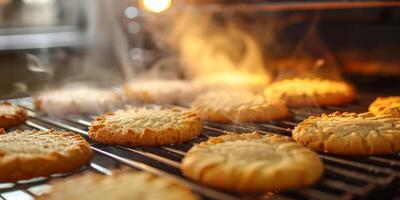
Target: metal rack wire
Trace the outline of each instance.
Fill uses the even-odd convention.
[[[49,117],[36,112],[33,108],[31,99],[17,99],[16,103],[28,109],[29,120],[18,129],[32,129],[47,130],[51,128],[79,133],[89,141],[95,154],[91,162],[77,171],[66,174],[56,174],[49,177],[43,177],[15,183],[0,183],[0,199],[7,199],[30,200],[49,189],[47,183],[51,180],[82,173],[86,171],[93,171],[106,175],[111,175],[115,169],[127,167],[136,170],[143,170],[161,176],[172,178],[185,185],[206,199],[240,199],[244,198],[253,199],[325,199],[329,200],[338,199],[372,199],[378,196],[382,198],[392,195],[399,185],[400,175],[400,155],[359,157],[343,157],[319,154],[325,165],[325,172],[323,178],[314,186],[293,191],[280,193],[272,193],[263,195],[253,194],[228,193],[203,186],[184,177],[179,170],[180,161],[192,146],[211,137],[220,135],[227,131],[246,132],[257,131],[263,134],[273,134],[290,135],[292,129],[297,123],[310,115],[318,115],[323,112],[346,111],[362,112],[366,111],[366,107],[372,99],[367,95],[352,104],[341,107],[334,106],[321,108],[312,107],[291,109],[291,116],[283,120],[252,124],[221,124],[205,122],[203,134],[199,137],[183,144],[160,147],[128,147],[116,145],[104,145],[91,142],[87,135],[87,129],[90,124],[92,117],[78,116],[70,117],[65,119]]]

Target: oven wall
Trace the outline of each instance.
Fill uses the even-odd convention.
[[[115,14],[113,10],[107,10],[107,2],[102,0],[67,1],[59,0],[51,0],[42,2],[51,2],[57,6],[51,6],[47,9],[57,14],[53,20],[39,21],[40,18],[35,21],[27,21],[26,13],[34,13],[36,9],[30,9],[29,5],[24,5],[24,1],[10,1],[10,5],[0,5],[0,10],[8,9],[7,13],[1,12],[0,23],[0,76],[0,98],[3,99],[28,95],[37,91],[57,87],[74,82],[79,82],[92,85],[107,86],[115,85],[123,82],[124,78],[114,51],[111,24]],[[39,11],[48,5],[35,5]],[[13,9],[15,13],[11,16]]]

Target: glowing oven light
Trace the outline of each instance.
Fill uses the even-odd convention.
[[[157,13],[163,12],[164,11],[171,7],[172,3],[172,0],[141,0],[141,3],[143,7],[147,10]]]

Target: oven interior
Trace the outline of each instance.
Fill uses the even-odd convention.
[[[77,133],[88,139],[95,154],[91,162],[76,172],[59,174],[11,183],[0,183],[0,199],[32,200],[49,190],[48,181],[91,171],[107,176],[119,170],[140,170],[175,179],[193,190],[205,199],[392,199],[400,196],[400,155],[359,157],[345,157],[319,154],[325,165],[324,177],[314,186],[286,192],[273,192],[266,194],[253,194],[231,193],[206,187],[185,178],[179,170],[180,163],[185,154],[193,145],[228,131],[241,132],[257,131],[263,134],[291,135],[291,130],[300,122],[309,116],[335,112],[366,112],[369,104],[378,96],[400,95],[400,65],[398,53],[400,49],[400,3],[395,1],[350,0],[342,1],[317,1],[313,0],[295,1],[225,1],[209,0],[173,1],[171,9],[157,14],[141,7],[140,1],[121,1],[110,10],[104,9],[110,3],[99,1],[97,13],[86,12],[78,19],[65,17],[66,23],[74,24],[73,31],[66,31],[73,40],[57,46],[26,46],[12,47],[0,44],[0,62],[7,66],[0,67],[1,74],[12,74],[4,79],[0,79],[2,98],[27,109],[29,117],[26,123],[13,129],[65,130]],[[205,69],[222,70],[217,67],[209,66],[210,62],[216,64],[214,58],[204,54],[197,58],[211,60],[200,65],[190,59],[197,54],[180,39],[193,36],[189,32],[177,32],[178,22],[185,25],[201,19],[206,19],[199,25],[199,46],[207,45],[210,50],[230,59],[230,63],[240,63],[246,52],[256,52],[263,71],[277,80],[286,78],[316,76],[350,81],[357,86],[357,98],[352,104],[340,106],[290,108],[290,116],[285,119],[260,123],[221,124],[204,121],[204,132],[200,137],[183,144],[158,147],[130,147],[92,143],[86,134],[94,116],[71,116],[60,118],[46,115],[35,110],[30,94],[44,88],[52,88],[72,82],[81,82],[105,86],[115,86],[133,78],[181,78],[190,79],[205,73],[211,73]],[[239,42],[230,44],[230,40],[222,42],[222,46],[229,43],[225,49],[213,43],[202,44],[212,37],[219,38],[230,35]],[[101,10],[108,14],[101,27],[91,26],[100,23],[97,19]],[[255,51],[250,51],[243,38],[250,38],[250,44],[257,44]],[[149,107],[181,107],[181,105],[149,105]],[[14,33],[0,35],[0,41],[6,37],[16,37]],[[233,65],[234,70],[257,70],[251,67],[240,69]],[[3,30],[17,30],[1,23]],[[92,33],[97,31],[102,33],[89,40]],[[101,70],[99,74],[90,73],[97,67]],[[31,26],[30,22],[21,22],[20,26]],[[39,29],[35,34],[49,34]],[[52,26],[56,26],[57,22],[47,22]],[[90,3],[79,8],[85,10]],[[209,30],[216,26],[218,32]],[[105,37],[108,41],[98,44]],[[183,17],[188,21],[176,20]],[[232,26],[236,32],[232,33]]]

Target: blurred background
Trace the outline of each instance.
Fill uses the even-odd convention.
[[[99,84],[114,85],[123,80],[119,66],[114,51],[112,41],[113,41],[111,20],[118,15],[123,16],[123,9],[129,7],[129,1],[120,1],[108,9],[106,1],[78,0],[0,0],[0,75],[0,96],[7,97],[19,96],[25,94],[29,91],[34,91],[67,83],[80,81]],[[122,9],[120,13],[113,9]]]
[[[262,71],[271,75],[275,80],[296,76],[321,76],[336,79],[346,78],[361,85],[372,85],[377,80],[394,81],[400,76],[400,3],[395,1],[317,1],[313,0],[297,1],[267,1],[263,0],[237,1],[210,0],[206,1],[192,0],[0,0],[0,98],[8,98],[26,95],[37,90],[56,87],[73,82],[102,86],[115,86],[133,78],[180,78],[191,79],[206,73],[230,70],[257,72]]]

